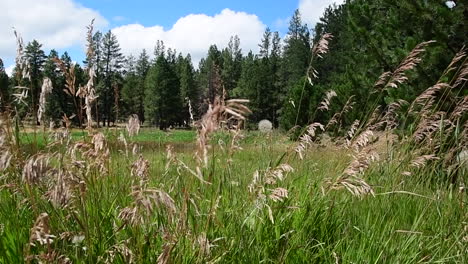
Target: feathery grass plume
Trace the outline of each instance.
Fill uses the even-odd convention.
[[[354,141],[352,141],[351,147],[353,148],[355,152],[359,152],[373,142],[375,142],[377,139],[374,135],[373,131],[369,130],[366,130],[358,135]]]
[[[50,202],[56,207],[63,207],[63,208],[67,207],[70,202],[74,196],[72,191],[72,184],[69,182],[73,182],[71,173],[65,170],[58,170],[54,172],[54,182],[49,190],[45,195]],[[78,183],[74,183],[73,185],[78,185]]]
[[[138,115],[134,114],[130,116],[127,125],[126,123],[126,128],[129,135],[129,136],[133,136],[138,135],[138,134],[140,130],[140,121],[138,117]]]
[[[346,140],[345,138],[346,144],[346,146],[349,147],[351,146],[351,142],[354,137],[355,134],[357,130],[360,123],[360,121],[359,120],[355,120],[348,131],[347,130],[346,136]]]
[[[26,55],[24,52],[24,43],[22,38],[20,34],[14,29],[14,34],[16,38],[17,44],[17,53],[15,61],[16,61],[16,66],[18,67],[16,72],[17,76],[17,78],[22,79],[26,79],[24,78],[31,80],[30,71],[31,66],[30,65]]]
[[[125,263],[130,264],[137,263],[135,259],[134,253],[128,248],[127,244],[130,243],[129,240],[126,240],[114,245],[108,250],[106,252],[107,257],[103,260],[102,256],[101,256],[97,259],[103,261],[103,263],[109,264],[116,263],[116,256],[120,256],[124,262]],[[98,263],[100,262],[99,260]]]
[[[358,174],[362,174],[364,171],[368,169],[372,162],[379,160],[379,156],[377,152],[372,148],[368,148],[361,150],[356,156],[355,155],[353,160],[344,171],[344,174],[348,176],[357,176]]]
[[[28,58],[24,52],[24,45],[23,40],[20,34],[14,29],[14,34],[16,38],[17,44],[17,54],[15,59],[16,63],[16,78],[19,84],[19,85],[15,86],[15,93],[12,94],[14,103],[18,105],[23,104],[24,106],[28,106],[26,99],[28,95],[30,88],[21,85],[23,79],[28,79],[31,83],[31,77],[30,73],[31,69]]]
[[[418,44],[400,64],[394,72],[390,75],[389,73],[385,73],[381,76],[382,80],[378,79],[380,80],[375,84],[379,87],[382,87],[383,90],[386,90],[390,88],[397,88],[399,84],[402,84],[408,80],[405,73],[410,70],[414,69],[422,60],[420,57],[425,50],[424,48],[430,44],[436,42],[432,40],[424,42]],[[381,85],[380,81],[384,82],[383,80],[387,78],[389,79],[385,85]]]
[[[7,169],[10,165],[11,160],[13,156],[13,153],[11,152],[9,143],[7,137],[6,123],[4,120],[4,116],[0,114],[0,172],[2,172]]]
[[[450,120],[454,121],[455,120],[460,118],[465,115],[468,111],[468,95],[466,96],[464,96],[462,100],[461,98],[450,115]]]
[[[465,82],[468,80],[468,60],[465,59],[465,61],[463,65],[461,67],[456,80],[455,79],[455,83],[451,86],[453,87],[457,87],[460,86]]]
[[[416,107],[420,106],[427,111],[432,106],[435,101],[436,95],[439,94],[447,89],[449,89],[452,87],[448,84],[439,82],[435,85],[430,87],[420,94],[412,103],[408,111],[411,114],[416,114],[420,112],[416,110]]]
[[[169,221],[172,221],[177,211],[174,200],[165,192],[160,190],[148,188],[140,185],[141,186],[133,186],[132,189],[131,195],[133,199],[132,205],[124,208],[120,211],[119,216],[124,222],[134,226],[146,223],[152,213],[158,208],[165,209]]]
[[[389,79],[392,75],[392,72],[385,72],[383,73],[382,73],[374,85],[374,87],[375,91],[373,92],[378,91],[384,89],[385,85],[388,83]]]
[[[371,148],[367,148],[360,151],[354,159],[344,171],[342,175],[332,182],[329,178],[325,182],[327,189],[338,190],[344,188],[348,191],[355,196],[362,197],[365,195],[371,194],[373,197],[375,193],[373,189],[364,179],[358,176],[368,169],[371,163],[379,159],[378,153]]]
[[[299,141],[297,145],[294,150],[299,156],[300,159],[302,160],[304,156],[305,151],[312,145],[314,140],[316,136],[316,132],[317,128],[320,128],[320,130],[325,131],[324,126],[320,123],[315,122],[310,125],[309,124],[307,131],[301,137],[300,135]]]
[[[211,249],[214,245],[210,243],[205,232],[201,232],[201,234],[196,239],[200,254],[204,257],[209,257],[211,254]]]
[[[318,110],[324,111],[328,111],[331,101],[332,98],[337,96],[336,92],[333,90],[329,90],[331,91],[327,91],[325,97],[319,105]]]
[[[92,137],[91,143],[85,142],[77,142],[67,151],[71,158],[73,164],[77,167],[82,168],[86,168],[86,175],[93,169],[97,169],[100,173],[104,174],[108,174],[108,166],[109,162],[110,152],[105,139],[104,135],[101,133],[97,133]],[[80,160],[77,153],[81,152],[83,160]]]
[[[76,64],[74,63],[68,65],[59,58],[53,58],[53,60],[62,72],[64,74],[66,82],[65,87],[63,90],[66,94],[72,98],[73,103],[75,110],[76,115],[77,115],[80,126],[82,125],[82,109],[83,111],[82,102],[82,98],[86,97],[86,90],[81,86],[77,91],[76,86],[76,81],[75,70]]]
[[[46,97],[51,93],[53,88],[52,83],[52,81],[48,78],[47,77],[43,79],[43,82],[41,90],[39,102],[38,113],[37,112],[39,122],[43,123],[43,113],[45,112],[46,104]]]
[[[337,179],[337,180],[333,182],[329,181],[325,182],[328,184],[328,188],[332,190],[339,190],[344,188],[348,191],[354,196],[362,198],[366,195],[370,195],[375,196],[375,193],[372,187],[366,182],[361,178],[353,176],[349,176],[347,177],[341,177]]]
[[[143,181],[145,181],[148,179],[149,169],[149,161],[145,159],[144,159],[142,155],[140,155],[138,159],[132,164],[131,169],[131,175],[134,177],[136,177]]]
[[[224,97],[216,96],[213,102],[214,103],[209,105],[207,112],[203,116],[201,120],[197,124],[197,146],[196,155],[198,163],[205,167],[208,165],[208,152],[210,135],[220,127],[222,123],[230,119],[239,120],[245,120],[245,115],[251,113],[250,109],[243,104],[250,102],[249,100],[243,99],[233,99],[225,101]]]
[[[316,55],[317,57],[322,58],[321,54],[322,55],[325,54],[328,52],[328,48],[329,42],[333,37],[333,35],[329,33],[324,33],[318,42],[312,49],[312,53]]]
[[[171,263],[170,260],[171,254],[174,248],[177,241],[176,239],[175,241],[175,236],[169,232],[165,231],[163,236],[164,242],[164,243],[162,247],[162,251],[160,255],[158,256],[157,260],[157,264],[167,264]]]
[[[274,168],[269,168],[265,170],[261,171],[257,170],[254,173],[252,181],[248,186],[249,192],[255,195],[254,205],[255,207],[253,213],[257,213],[262,212],[266,207],[269,220],[274,224],[274,220],[273,213],[272,209],[268,203],[269,200],[276,202],[281,202],[288,197],[288,193],[287,189],[281,187],[277,187],[273,189],[267,188],[277,186],[278,182],[283,181],[287,174],[295,170],[288,164],[284,163]],[[247,222],[252,215],[245,220]]]
[[[31,184],[37,184],[43,177],[47,176],[47,174],[51,168],[49,164],[51,156],[46,154],[36,154],[27,160],[23,168],[22,175],[22,181]]]
[[[77,91],[75,85],[76,81],[75,70],[75,65],[73,62],[68,68],[68,65],[60,59],[55,57],[53,60],[62,72],[64,75],[66,80],[66,84],[65,85],[66,89],[63,90],[66,94],[72,97],[76,97]]]
[[[195,123],[193,111],[192,105],[189,97],[186,97],[185,100],[187,100],[188,110],[189,110],[190,122],[189,126],[192,127]]]
[[[288,164],[282,164],[274,168],[269,168],[263,171],[255,171],[252,181],[248,186],[249,192],[257,195],[257,197],[265,197],[266,193],[265,186],[272,185],[276,185],[279,181],[283,181],[287,174],[295,170]]]
[[[417,168],[421,168],[425,167],[428,161],[435,160],[439,160],[439,157],[438,157],[433,154],[428,154],[430,155],[422,155],[413,159],[410,163],[411,166]]]
[[[52,235],[50,230],[49,223],[49,215],[46,213],[41,213],[36,219],[36,220],[33,226],[30,231],[29,244],[29,245],[34,246],[38,245],[35,243],[39,243],[41,245],[49,245],[53,242],[55,237],[57,236]]]
[[[434,134],[438,131],[444,130],[448,128],[453,127],[453,123],[448,119],[445,119],[446,113],[442,111],[434,113],[421,121],[418,125],[412,137],[417,143],[421,143],[426,139],[429,141],[434,142]]]
[[[288,190],[284,188],[279,187],[272,190],[269,196],[269,198],[275,202],[284,202],[282,201],[286,198],[288,198]]]
[[[351,95],[347,100],[342,109],[340,112],[334,114],[325,127],[325,130],[327,130],[331,127],[339,124],[339,128],[341,125],[341,121],[343,116],[351,110],[352,110],[355,103],[354,100],[354,95]]]
[[[396,101],[389,104],[386,108],[385,113],[381,119],[376,123],[370,126],[368,129],[373,131],[378,130],[384,128],[387,130],[391,130],[397,127],[398,125],[398,118],[397,120],[398,115],[397,113],[403,106],[408,105],[408,102],[404,100],[400,99]]]
[[[456,64],[466,58],[466,48],[464,45],[455,55],[450,63],[442,74],[440,79],[442,79],[442,77],[446,76],[451,72],[457,69],[459,67],[455,66]]]

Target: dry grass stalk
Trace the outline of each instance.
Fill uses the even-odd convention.
[[[444,83],[437,83],[437,84],[427,89],[416,98],[412,103],[410,107],[408,112],[411,114],[416,114],[420,112],[415,109],[418,106],[424,107],[424,109],[428,109],[432,106],[435,101],[436,95],[439,94],[445,90],[450,88],[452,87],[448,84]]]
[[[324,33],[326,34],[323,34],[319,41],[312,47],[312,55],[307,72],[307,79],[311,86],[312,85],[313,85],[312,79],[317,78],[318,78],[318,72],[313,68],[312,64],[312,60],[313,60],[315,56],[322,58],[322,55],[326,54],[328,52],[328,48],[329,42],[333,37],[334,36],[328,33]],[[292,102],[292,103],[294,107],[294,102]],[[300,104],[299,107],[300,109]]]
[[[29,245],[34,246],[38,243],[41,245],[50,245],[54,240],[55,236],[51,234],[49,224],[49,217],[47,213],[41,213],[37,218],[30,232]]]
[[[158,208],[165,209],[169,220],[172,221],[174,216],[177,211],[174,200],[165,192],[160,190],[148,188],[145,186],[139,185],[141,186],[133,186],[131,194],[133,201],[131,206],[123,208],[119,214],[119,218],[130,224],[135,226],[146,223],[150,216]]]
[[[37,184],[43,178],[47,175],[51,168],[49,164],[51,156],[46,154],[38,154],[33,156],[28,160],[26,162],[23,168],[22,175],[22,181],[31,184]]]
[[[230,119],[239,120],[245,120],[245,115],[246,115],[252,112],[244,104],[249,102],[249,100],[243,99],[233,99],[225,101],[223,97],[216,96],[212,105],[210,104],[207,111],[197,125],[198,129],[197,132],[197,149],[196,153],[197,161],[205,168],[208,164],[208,152],[210,135],[219,128],[222,123]]]
[[[375,196],[375,193],[372,187],[366,182],[361,178],[353,176],[350,176],[346,177],[341,177],[337,179],[337,180],[333,182],[329,181],[325,182],[328,184],[328,188],[332,190],[339,190],[344,188],[348,191],[353,195],[361,198],[365,196],[371,194],[369,195]]]
[[[273,211],[268,203],[268,200],[275,202],[281,202],[288,198],[288,193],[287,189],[281,187],[277,187],[273,189],[267,188],[277,186],[278,182],[283,181],[287,174],[294,171],[292,167],[288,164],[282,164],[274,168],[269,168],[263,171],[255,171],[252,181],[248,186],[249,192],[255,195],[254,205],[255,203],[255,209],[260,211],[266,208],[267,210],[269,220],[274,223]]]
[[[148,179],[149,171],[149,161],[145,159],[144,159],[142,155],[140,155],[138,160],[137,160],[132,164],[131,169],[131,175],[134,177],[136,177],[143,181],[145,181]]]
[[[120,256],[124,262],[129,264],[136,263],[135,257],[132,251],[128,248],[127,244],[129,243],[128,239],[127,241],[123,241],[117,244],[118,245],[113,245],[110,249],[106,251],[107,256],[105,260],[103,262],[107,264],[116,263],[116,256]],[[102,261],[102,257],[98,258]]]
[[[324,111],[328,111],[331,101],[332,98],[337,96],[336,92],[332,90],[331,90],[327,92],[326,93],[325,97],[319,105],[318,110]]]
[[[282,201],[286,198],[288,198],[288,190],[284,188],[279,187],[272,190],[269,196],[269,198],[275,202],[284,202]]]
[[[45,112],[46,108],[46,97],[51,93],[53,88],[52,83],[52,82],[49,78],[45,78],[44,77],[40,95],[39,103],[38,114],[37,112],[39,122],[43,123],[43,113]]]
[[[456,54],[446,69],[441,76],[445,76],[449,73],[457,69],[458,67],[455,66],[456,64],[464,59],[465,59],[466,53],[466,49],[464,45]]]
[[[295,170],[288,164],[282,164],[274,168],[270,168],[266,170],[262,171],[256,171],[253,176],[252,182],[249,184],[248,188],[250,193],[254,193],[259,198],[266,197],[267,193],[265,187],[266,186],[276,185],[279,182],[283,181],[287,174]],[[286,193],[287,195],[287,190]]]
[[[30,65],[25,53],[24,52],[24,45],[23,40],[20,34],[15,30],[14,29],[14,33],[17,41],[17,53],[16,57],[17,75],[19,75],[20,80],[25,78],[31,80],[30,71]]]
[[[415,68],[422,60],[420,57],[425,50],[424,48],[430,44],[436,41],[426,41],[428,42],[423,42],[417,45],[409,54],[400,64],[397,68],[391,75],[388,73],[384,73],[376,84],[376,85],[380,86],[384,90],[391,88],[397,88],[399,84],[402,84],[408,80],[405,73],[406,72]],[[380,84],[387,78],[389,79],[385,85]]]
[[[352,140],[351,146],[354,150],[354,151],[358,153],[359,152],[367,146],[373,142],[375,142],[377,139],[374,134],[373,131],[369,130],[367,130],[359,134],[353,142]]]
[[[348,131],[347,130],[346,137],[346,146],[349,147],[351,146],[352,140],[353,139],[356,132],[359,126],[360,122],[359,120],[355,120]]]
[[[355,103],[353,100],[354,100],[354,94],[347,99],[347,101],[340,112],[334,114],[325,127],[325,130],[327,130],[331,127],[335,125],[337,125],[341,126],[341,120],[343,116],[351,110],[352,110]]]
[[[465,82],[468,80],[468,60],[465,59],[465,61],[463,65],[462,65],[459,73],[455,82],[452,87],[456,87],[460,86]]]
[[[201,232],[201,234],[197,237],[196,241],[199,248],[199,253],[200,251],[201,256],[205,257],[209,257],[211,254],[211,249],[214,245],[210,243],[205,232]]]
[[[68,206],[70,202],[74,197],[72,189],[75,186],[79,185],[77,181],[73,179],[73,175],[69,172],[65,170],[58,170],[54,172],[55,176],[54,182],[49,190],[45,195],[50,202],[55,206],[64,208]]]
[[[10,150],[10,143],[7,137],[7,130],[3,115],[0,115],[0,172],[2,172],[7,169],[10,165],[11,159],[12,161],[13,154]]]
[[[138,135],[138,134],[140,130],[140,121],[138,117],[138,115],[134,114],[130,116],[127,125],[126,123],[126,128],[129,135],[129,136],[133,136]]]
[[[453,120],[453,121],[458,119],[465,115],[468,111],[468,95],[466,96],[464,96],[462,100],[461,98],[450,115],[450,119]]]
[[[305,151],[312,145],[314,140],[316,136],[316,131],[318,128],[323,131],[325,130],[324,126],[320,123],[314,123],[310,125],[309,124],[307,131],[300,137],[298,145],[294,149],[296,153],[298,153],[300,159],[302,160],[304,156]]]
[[[437,131],[444,130],[448,128],[453,127],[453,123],[449,119],[445,119],[446,113],[441,111],[434,113],[421,121],[418,125],[413,135],[413,139],[418,143],[421,143],[426,140],[434,143],[434,135]]]
[[[100,173],[104,174],[108,174],[108,167],[110,152],[105,139],[104,135],[101,133],[96,133],[93,137],[91,143],[83,142],[76,142],[68,152],[71,158],[74,165],[79,168],[87,168],[86,175],[93,169],[97,169]],[[77,153],[81,153],[84,160],[79,159]]]
[[[344,174],[348,176],[356,176],[360,174],[361,174],[368,169],[372,162],[379,160],[379,156],[378,154],[374,149],[370,148],[364,148],[356,155],[355,155],[353,160],[344,171]]]
[[[333,35],[329,33],[324,33],[318,42],[312,49],[312,53],[321,58],[323,57],[320,55],[326,54],[328,51],[329,42],[333,37]]]
[[[403,106],[408,105],[408,102],[404,100],[400,99],[388,105],[384,115],[383,116],[378,122],[370,126],[369,127],[368,129],[373,131],[381,129],[385,127],[386,130],[390,130],[396,128],[398,125],[398,112]]]
[[[433,154],[428,154],[430,155],[422,155],[418,157],[417,157],[410,162],[410,166],[417,168],[421,168],[425,167],[428,161],[435,160],[439,160],[439,158]]]

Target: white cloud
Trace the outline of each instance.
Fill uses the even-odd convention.
[[[13,26],[21,34],[25,42],[25,44],[33,39],[37,40],[42,44],[44,49],[61,48],[67,48],[76,45],[84,45],[86,37],[86,27],[94,17],[96,19],[95,24],[97,28],[105,27],[109,23],[97,11],[84,7],[70,0],[0,0],[0,5],[3,11],[0,18],[0,55],[6,60],[12,60],[16,52],[16,44],[13,32]]]
[[[220,49],[227,46],[231,35],[238,35],[241,41],[241,47],[245,53],[250,50],[257,51],[259,42],[266,27],[256,15],[233,11],[229,9],[224,9],[220,13],[213,16],[209,16],[204,14],[191,14],[181,18],[168,30],[158,25],[147,27],[137,24],[130,24],[114,28],[112,31],[117,37],[124,54],[132,54],[137,57],[144,47],[151,55],[157,40],[163,40],[167,48],[174,48],[179,52],[186,53],[190,53],[195,64],[206,55],[209,45],[216,44]]]
[[[342,4],[345,0],[300,0],[299,5],[299,10],[301,13],[303,22],[307,23],[309,27],[313,27],[317,23],[327,7],[334,3],[338,5],[338,4]]]
[[[11,65],[5,68],[5,70],[6,74],[11,77],[13,72],[13,70],[15,66],[16,65]]]

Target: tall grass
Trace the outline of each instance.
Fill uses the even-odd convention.
[[[460,157],[467,145],[466,98],[465,94],[467,61],[465,53],[461,51],[441,78],[443,84],[425,92],[410,105],[398,100],[380,112],[379,108],[358,120],[349,128],[343,128],[340,121],[352,105],[351,100],[326,125],[312,121],[296,143],[281,133],[246,132],[239,129],[249,111],[244,100],[226,100],[221,95],[216,97],[201,120],[194,125],[198,132],[172,131],[173,138],[159,131],[167,140],[157,142],[152,135],[144,144],[140,139],[149,131],[139,131],[137,121],[132,119],[126,130],[98,131],[88,126],[89,133],[74,138],[69,127],[42,132],[43,144],[39,147],[28,149],[17,126],[11,123],[13,113],[2,115],[0,126],[0,263],[244,263],[463,263],[468,262],[468,217],[466,188],[466,165]],[[393,73],[384,73],[376,85],[377,98],[384,96],[387,89],[398,89],[398,85],[406,80],[406,72],[414,68],[428,42],[417,46]],[[329,92],[317,110],[327,111],[334,93]],[[176,147],[178,140],[193,143],[187,148]],[[331,139],[324,135],[332,131],[345,136]],[[323,49],[315,48],[319,55],[324,54]]]

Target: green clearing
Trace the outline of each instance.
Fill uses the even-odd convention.
[[[203,178],[212,184],[204,184],[180,164],[185,164],[194,171],[194,144],[185,144],[194,141],[195,131],[174,131],[167,133],[145,128],[140,135],[127,139],[129,144],[143,142],[155,147],[143,147],[141,155],[149,161],[147,188],[166,192],[174,201],[174,211],[160,202],[154,202],[152,210],[143,209],[143,195],[139,199],[131,196],[132,186],[138,185],[139,177],[130,175],[132,164],[139,157],[125,151],[123,144],[113,144],[109,158],[100,163],[87,158],[86,168],[76,168],[65,158],[54,167],[69,170],[81,183],[69,191],[72,196],[66,206],[55,205],[47,199],[46,194],[55,181],[45,174],[34,186],[21,182],[21,171],[11,167],[1,178],[0,201],[0,263],[19,263],[25,261],[25,256],[44,254],[55,254],[69,258],[74,263],[156,263],[165,252],[172,263],[467,263],[467,195],[450,186],[424,183],[415,176],[402,176],[404,167],[385,158],[368,169],[364,178],[375,189],[375,196],[354,197],[346,190],[327,190],[326,178],[336,179],[351,162],[350,151],[333,146],[310,148],[303,161],[292,155],[283,154],[295,145],[279,132],[269,135],[249,131],[240,142],[241,151],[229,147],[232,135],[220,132],[213,136],[208,168],[203,169]],[[263,187],[267,190],[281,187],[288,190],[288,197],[276,202],[268,198],[263,202],[255,192],[248,192],[255,170],[263,171],[280,163],[288,163],[295,170],[284,175],[284,180]],[[49,245],[27,246],[36,217],[45,211],[49,217],[49,233],[55,236]],[[130,206],[136,198],[140,203],[135,215],[141,216],[135,225],[124,221],[119,215],[123,208]],[[165,149],[158,146],[174,144],[174,155],[181,161],[168,163]],[[82,136],[73,131],[73,142],[68,146],[58,147],[57,152],[67,156],[66,151]],[[430,173],[432,169],[428,167],[414,172],[421,176]],[[116,140],[116,133],[106,133],[109,145]],[[107,174],[98,166],[103,164]]]

